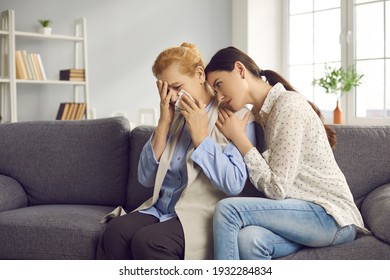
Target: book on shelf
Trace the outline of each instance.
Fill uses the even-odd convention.
[[[85,81],[85,73],[84,69],[63,69],[65,70],[60,70],[60,80],[75,81]]]
[[[23,50],[22,53],[22,59],[23,63],[25,66],[27,74],[27,78],[28,80],[32,80],[32,74],[30,64],[27,56],[27,52]]]
[[[47,79],[45,71],[43,65],[42,60],[40,54],[36,54],[36,55],[40,69],[42,76],[42,80],[46,80]]]
[[[72,102],[70,103],[60,103],[59,109],[57,113],[56,120],[82,120],[85,116],[86,111],[86,107],[85,103],[78,103]]]
[[[43,65],[42,60],[39,54],[35,53],[28,53],[24,50],[15,50],[16,76],[17,79],[28,80],[46,80],[45,71]]]
[[[38,54],[34,53],[32,53],[31,56],[35,69],[38,81],[39,80],[43,80],[43,77],[42,72],[40,66],[40,64],[38,60]]]
[[[22,50],[17,50],[15,51],[16,69],[16,78],[19,79],[28,79],[27,70],[23,60]]]

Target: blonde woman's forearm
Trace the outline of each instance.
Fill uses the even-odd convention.
[[[156,159],[159,161],[162,154],[166,146],[167,138],[169,131],[169,125],[159,124],[156,128],[154,135],[151,141],[152,146]]]

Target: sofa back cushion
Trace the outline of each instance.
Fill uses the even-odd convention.
[[[359,126],[342,125],[338,126],[334,126],[337,134],[337,144],[334,152],[335,158],[340,168],[344,174],[354,197],[356,203],[359,207],[364,198],[374,189],[390,181],[390,126]],[[144,201],[152,195],[152,190],[144,187],[138,183],[137,174],[139,155],[145,143],[149,138],[153,131],[154,127],[141,126],[134,129],[131,134],[130,163],[130,173],[127,200],[127,209],[133,209],[138,206]],[[256,123],[257,147],[260,151],[264,151],[266,148],[263,131],[260,126]],[[240,196],[264,196],[258,192],[248,180],[245,188]]]
[[[129,124],[126,118],[120,117],[102,119],[74,121],[41,121],[0,124],[0,174],[14,178],[23,186],[28,198],[29,205],[52,204],[89,204],[113,206],[124,205],[128,180],[129,148]]]
[[[130,140],[130,160],[129,181],[127,195],[127,201],[126,208],[131,211],[136,208],[149,198],[151,197],[153,192],[153,188],[147,188],[141,185],[138,181],[138,163],[141,152],[145,144],[148,140],[154,131],[155,127],[146,125],[136,127],[131,131]]]
[[[390,126],[363,126],[342,125],[338,126],[334,126],[337,134],[337,144],[334,152],[337,163],[344,174],[353,194],[356,204],[360,207],[362,201],[372,190],[386,183],[390,182]]]
[[[390,182],[390,126],[369,126],[347,125],[334,125],[333,127],[336,131],[337,142],[334,154],[336,161],[345,176],[352,193],[354,197],[355,201],[359,208],[365,197],[374,189],[386,183]],[[257,148],[263,152],[265,148],[263,132],[259,124],[257,124],[257,139],[258,143]],[[249,194],[256,195],[256,192],[247,186],[245,195]]]

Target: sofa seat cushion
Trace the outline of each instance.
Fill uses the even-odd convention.
[[[41,205],[22,208],[8,211],[0,212],[0,259],[94,259],[98,241],[105,226],[98,222],[104,215],[113,210],[113,207],[103,206],[77,205]]]
[[[368,235],[358,234],[357,238],[352,242],[347,243],[329,247],[317,248],[309,248],[307,247],[285,257],[280,259],[305,260],[374,260],[383,260],[390,259],[390,245],[387,244],[379,240],[372,235]]]

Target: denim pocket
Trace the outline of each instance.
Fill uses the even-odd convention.
[[[350,242],[354,240],[356,236],[357,232],[356,226],[353,224],[352,224],[339,228],[339,229],[336,233],[334,238],[330,246],[332,246],[336,245]]]

